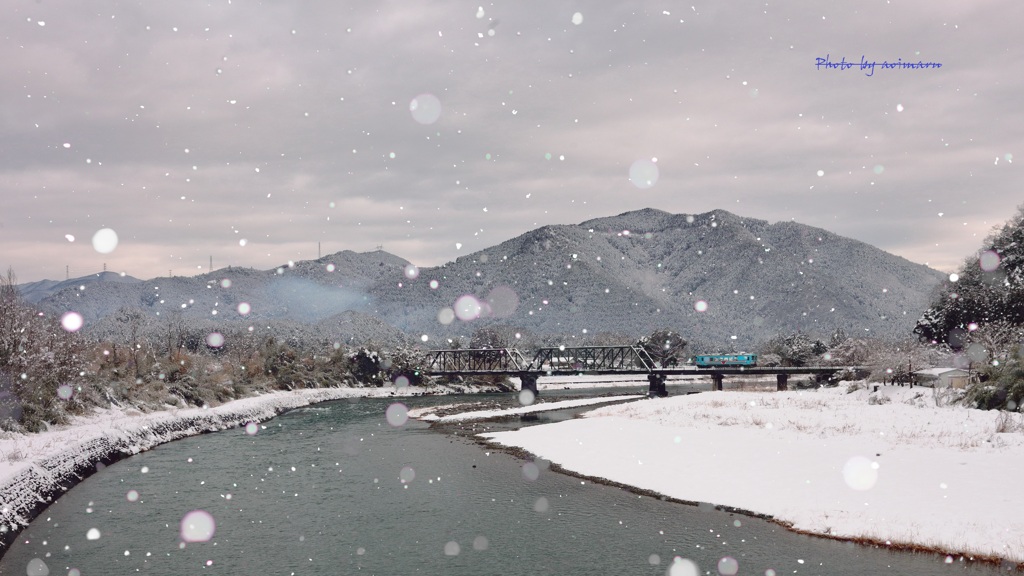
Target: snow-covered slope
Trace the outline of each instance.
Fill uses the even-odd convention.
[[[586,340],[602,333],[617,334],[622,342],[664,327],[709,344],[709,349],[748,348],[778,333],[802,332],[826,338],[838,327],[851,335],[907,338],[943,274],[860,242],[794,222],[774,223],[741,217],[722,210],[690,215],[647,209],[572,225],[546,226],[439,267],[417,269],[405,260],[382,251],[363,253],[341,252],[312,261],[292,262],[268,271],[228,268],[194,277],[161,278],[129,284],[100,283],[68,286],[38,304],[55,315],[72,310],[84,315],[87,332],[124,306],[136,307],[152,318],[179,315],[190,323],[228,331],[232,323],[260,326],[284,320],[312,325],[347,311],[379,317],[382,333],[397,328],[416,338],[426,334],[434,342],[455,336],[469,336],[482,325],[500,325],[525,334]],[[480,318],[445,322],[464,296],[470,296],[468,315],[479,304]],[[369,334],[381,342],[392,335]]]

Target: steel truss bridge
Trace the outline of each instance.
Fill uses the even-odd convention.
[[[689,366],[663,366],[654,361],[644,348],[633,345],[623,346],[557,347],[540,348],[530,357],[515,348],[457,349],[431,351],[425,354],[424,372],[430,375],[443,376],[497,375],[518,376],[522,382],[522,388],[537,393],[537,380],[540,376],[630,374],[646,375],[650,384],[649,395],[667,397],[665,382],[669,375],[706,375],[712,378],[715,390],[722,390],[724,375],[776,375],[778,390],[787,390],[789,376],[802,374],[831,375],[843,370],[856,368],[839,366],[793,367],[724,366],[701,368]]]

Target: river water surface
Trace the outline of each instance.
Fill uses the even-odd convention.
[[[0,575],[224,574],[327,575],[353,574],[497,575],[518,574],[598,575],[613,574],[691,574],[672,564],[676,556],[695,561],[702,574],[780,575],[784,574],[875,575],[996,574],[996,568],[957,561],[948,564],[938,555],[900,553],[794,534],[769,522],[699,506],[677,504],[556,473],[536,464],[431,429],[414,419],[398,427],[389,424],[384,412],[395,400],[363,400],[326,403],[288,413],[250,430],[242,428],[175,441],[109,466],[65,494],[26,529],[0,562]],[[409,407],[452,402],[450,397],[402,399]]]

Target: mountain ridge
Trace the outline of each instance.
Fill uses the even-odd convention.
[[[699,214],[672,214],[652,207],[567,225],[546,225],[438,266],[417,268],[404,258],[382,251],[358,253],[346,250],[313,260],[290,262],[269,270],[227,268],[195,276],[117,283],[68,284],[36,302],[55,314],[74,309],[92,324],[124,305],[136,306],[151,315],[175,313],[210,326],[288,320],[313,325],[347,311],[375,317],[384,324],[362,321],[360,335],[388,332],[385,325],[405,332],[411,339],[433,343],[467,337],[484,325],[532,335],[585,340],[606,332],[635,337],[665,327],[721,347],[750,346],[777,333],[799,331],[824,337],[838,328],[850,333],[888,337],[909,337],[915,321],[944,274],[855,240],[792,221],[768,222],[718,209]],[[244,315],[237,311],[243,302],[252,310]]]

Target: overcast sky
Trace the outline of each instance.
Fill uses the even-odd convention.
[[[361,2],[349,1],[69,2],[16,0],[0,19],[0,184],[0,265],[13,268],[20,282],[81,276],[107,269],[142,278],[193,274],[230,265],[264,269],[337,251],[383,249],[421,265],[437,265],[547,224],[570,224],[649,206],[677,214],[721,209],[774,222],[790,219],[858,239],[920,263],[950,272],[1024,201],[1021,182],[1024,134],[1024,2],[1007,1],[687,2]],[[816,58],[878,61],[872,77],[859,69],[818,69]],[[115,231],[119,243],[108,253],[97,252],[92,237],[104,227]],[[941,63],[941,69],[880,69],[882,60]]]

